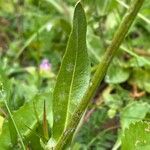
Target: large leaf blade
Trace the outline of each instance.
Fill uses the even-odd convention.
[[[90,72],[89,61],[86,46],[86,19],[84,11],[80,3],[78,3],[75,8],[73,22],[73,26],[72,31],[69,38],[66,50],[59,73],[57,79],[56,85],[54,89],[53,98],[53,114],[54,118],[53,127],[53,138],[57,141],[65,128],[73,113],[75,109],[78,105],[85,92],[86,91],[89,84],[90,76]]]

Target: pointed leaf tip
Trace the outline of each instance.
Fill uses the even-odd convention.
[[[77,7],[83,8],[82,7],[81,1],[78,1],[75,6],[75,10]]]
[[[85,15],[85,13],[82,5],[80,1],[76,3],[75,8],[74,15],[75,17],[76,12],[81,12],[81,15]]]

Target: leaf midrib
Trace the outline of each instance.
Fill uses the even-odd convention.
[[[77,48],[76,53],[74,65],[73,71],[72,78],[70,86],[68,99],[67,110],[66,120],[65,125],[65,129],[66,127],[68,122],[69,114],[69,108],[71,96],[71,94],[73,87],[74,80],[76,68],[77,62],[78,50],[79,46],[78,42],[79,44],[79,39],[78,38],[79,34],[78,27],[78,20],[77,22],[77,26],[75,31],[77,31],[74,33],[77,33],[77,39],[76,50]]]

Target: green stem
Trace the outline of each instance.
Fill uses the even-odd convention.
[[[79,122],[83,114],[94,95],[97,89],[104,77],[106,73],[108,67],[112,59],[115,55],[116,52],[120,46],[124,39],[137,14],[141,7],[144,1],[145,0],[133,0],[129,8],[120,25],[116,33],[115,34],[113,39],[110,45],[107,49],[103,57],[93,78],[92,82],[89,87],[79,106],[75,112],[74,113],[72,119],[66,128],[66,129],[62,135],[61,136],[55,148],[55,150],[62,150],[67,143],[70,137],[72,137],[73,134],[78,125]]]
[[[148,24],[150,24],[150,22],[149,18],[146,17],[140,13],[139,12],[137,16],[147,23]],[[116,0],[119,4],[128,9],[128,5],[122,1],[120,0]]]

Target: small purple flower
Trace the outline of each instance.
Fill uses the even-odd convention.
[[[50,71],[51,69],[51,64],[50,64],[48,59],[43,59],[40,65],[40,70],[46,71]]]

